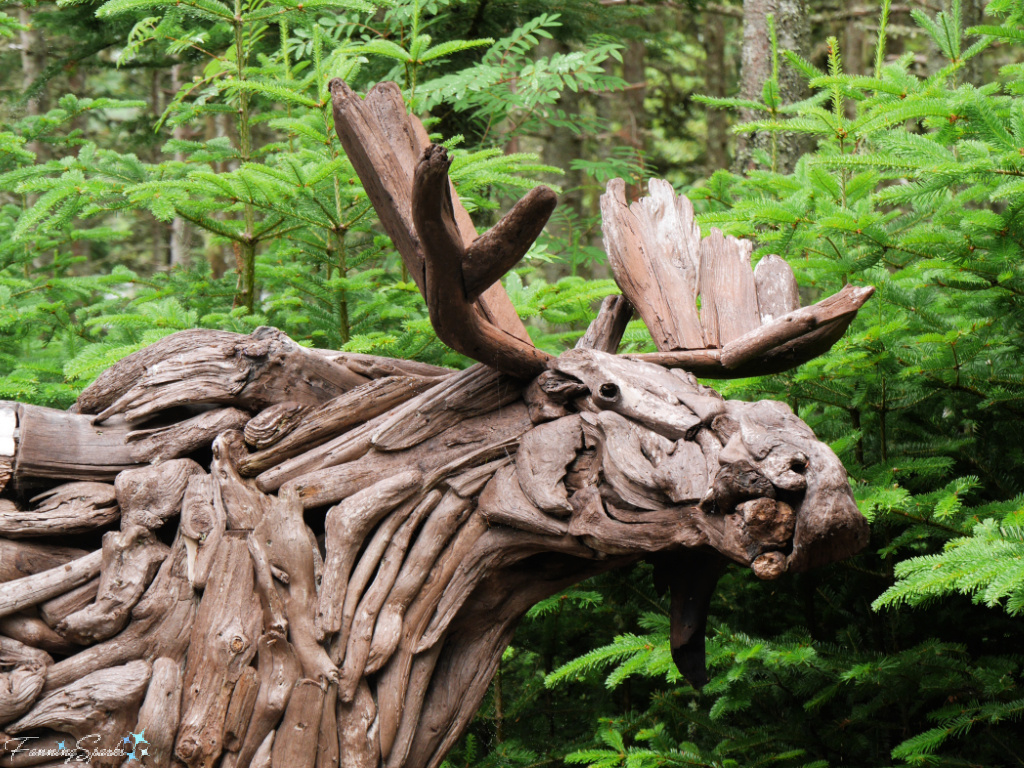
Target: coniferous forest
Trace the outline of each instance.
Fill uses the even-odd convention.
[[[873,533],[869,547],[853,560],[766,583],[736,568],[719,582],[708,630],[709,683],[699,692],[684,682],[670,659],[668,598],[657,593],[648,564],[597,578],[536,605],[517,632],[470,732],[448,759],[451,767],[588,765],[600,768],[674,766],[1007,766],[1024,764],[1024,63],[1024,0],[869,0],[858,4],[829,0],[23,0],[4,4],[0,18],[0,398],[65,408],[106,366],[171,333],[196,326],[244,332],[272,324],[303,344],[462,367],[471,363],[437,341],[418,291],[382,230],[334,131],[328,81],[340,76],[357,92],[394,79],[410,108],[455,157],[450,176],[481,232],[525,191],[543,182],[557,189],[560,203],[544,234],[504,284],[538,347],[556,353],[574,344],[614,287],[602,248],[599,197],[609,179],[622,176],[635,199],[651,177],[665,178],[694,201],[700,224],[755,241],[754,259],[778,253],[793,267],[806,305],[849,284],[876,286],[876,293],[832,352],[785,374],[713,384],[725,397],[786,401],[842,459]],[[653,351],[647,329],[634,319],[622,349]]]

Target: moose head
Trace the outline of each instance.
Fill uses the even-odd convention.
[[[368,356],[307,350],[271,328],[245,336],[209,330],[176,333],[116,364],[84,392],[73,414],[11,403],[0,407],[0,489],[11,478],[0,512],[0,551],[36,566],[0,585],[1,652],[12,700],[0,710],[0,727],[13,734],[81,735],[99,727],[146,734],[158,764],[169,765],[172,754],[191,768],[340,765],[344,768],[435,768],[470,721],[519,620],[534,603],[574,582],[645,558],[654,562],[656,582],[670,589],[672,655],[687,681],[703,684],[705,619],[715,583],[729,560],[768,580],[847,557],[865,545],[868,534],[838,457],[783,403],[729,401],[696,380],[782,371],[828,350],[872,291],[851,286],[813,306],[800,308],[794,279],[782,259],[767,257],[750,270],[750,244],[713,231],[702,239],[688,202],[663,182],[651,182],[651,196],[628,207],[620,181],[602,199],[608,257],[624,296],[610,297],[576,349],[554,356],[535,348],[497,280],[524,255],[554,208],[555,196],[544,187],[529,193],[490,232],[478,237],[448,179],[448,154],[428,140],[392,83],[375,87],[364,101],[337,80],[332,85],[337,131],[374,207],[426,299],[432,323],[443,342],[480,362],[461,372]],[[634,310],[645,320],[660,351],[649,354],[614,354]],[[93,553],[20,544],[17,537],[80,533],[103,540]],[[28,501],[25,489],[70,480]],[[12,616],[36,605],[40,618]]]

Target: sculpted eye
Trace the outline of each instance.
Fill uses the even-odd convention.
[[[620,393],[619,387],[615,384],[610,382],[600,385],[599,390],[599,395],[604,399],[609,400],[613,400],[617,399]]]

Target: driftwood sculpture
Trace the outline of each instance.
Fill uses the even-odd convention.
[[[7,402],[0,409],[0,724],[11,765],[61,764],[77,745],[98,765],[277,766],[288,768],[422,768],[437,766],[474,714],[519,617],[535,602],[577,580],[645,558],[654,558],[658,580],[671,589],[672,654],[688,681],[704,682],[704,619],[722,565],[734,560],[766,580],[846,557],[865,545],[867,531],[837,457],[783,404],[727,401],[695,379],[783,370],[824,352],[839,338],[871,290],[850,287],[814,306],[800,309],[792,274],[783,260],[770,256],[750,270],[750,244],[713,232],[702,239],[688,202],[663,182],[651,182],[651,196],[627,207],[619,181],[603,197],[607,249],[624,296],[609,299],[577,348],[556,358],[534,348],[498,281],[531,245],[555,204],[550,190],[534,190],[488,233],[478,238],[448,179],[445,150],[430,144],[391,83],[375,87],[364,101],[339,82],[332,83],[337,130],[381,220],[424,293],[433,323],[443,341],[481,362],[463,371],[361,355],[305,349],[268,327],[247,336],[202,329],[177,333],[119,362],[82,393],[72,413]],[[651,355],[614,355],[635,306],[662,351]]]

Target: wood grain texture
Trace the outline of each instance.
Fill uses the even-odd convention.
[[[613,179],[601,199],[605,248],[617,283],[645,322],[659,350],[700,349],[707,346],[697,312],[696,298],[698,289],[700,232],[694,221],[692,209],[687,198],[677,198],[669,182],[651,180],[650,195],[631,205],[625,200],[625,183],[620,179]]]
[[[710,233],[700,242],[700,267],[701,319],[708,347],[720,347],[758,327],[760,323],[756,291],[751,263],[752,244],[748,241],[724,235],[717,229],[711,229]]]

